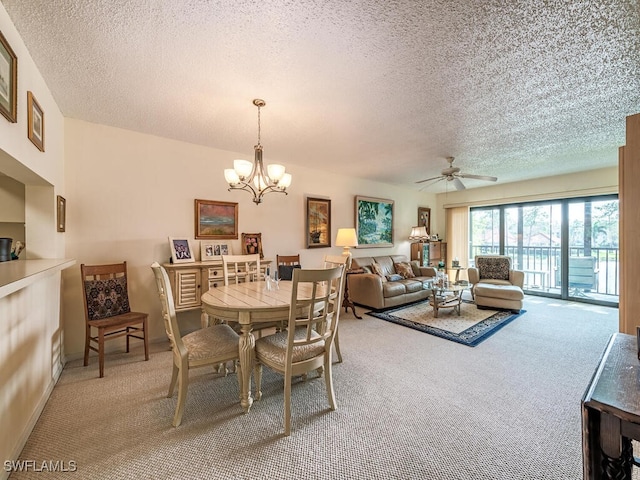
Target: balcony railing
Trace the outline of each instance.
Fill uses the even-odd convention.
[[[504,253],[511,257],[514,263],[514,268],[525,272],[525,289],[542,289],[548,291],[559,291],[561,284],[561,275],[560,271],[561,259],[560,247],[519,246],[507,246]],[[569,257],[586,257],[590,256],[596,258],[596,266],[595,271],[596,277],[595,288],[591,289],[590,293],[614,296],[619,296],[619,248],[591,248],[588,253],[584,247],[570,247]],[[472,245],[470,265],[476,255],[499,254],[498,246],[490,246]]]

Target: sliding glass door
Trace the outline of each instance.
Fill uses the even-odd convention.
[[[470,214],[470,266],[476,254],[504,254],[511,257],[515,268],[525,272],[524,290],[528,293],[607,305],[618,305],[619,280],[618,211],[618,196],[570,199],[483,208],[472,208]]]

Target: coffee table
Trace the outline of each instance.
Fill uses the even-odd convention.
[[[433,306],[434,318],[438,318],[438,310],[441,308],[453,308],[460,317],[461,313],[462,292],[470,288],[470,285],[463,285],[451,283],[441,285],[436,283],[432,283],[426,287],[431,289],[432,293],[429,300],[429,305]]]

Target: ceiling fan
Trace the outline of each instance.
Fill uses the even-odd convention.
[[[441,171],[441,175],[427,179],[421,180],[414,183],[423,183],[432,181],[434,183],[443,180],[452,181],[457,190],[463,190],[466,188],[460,179],[463,178],[475,179],[496,182],[498,177],[460,173],[460,168],[452,166],[455,157],[447,157],[446,160],[449,164],[449,166]]]

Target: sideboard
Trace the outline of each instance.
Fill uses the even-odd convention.
[[[222,260],[218,261],[196,262],[175,264],[169,263],[162,264],[168,274],[173,294],[176,312],[186,311],[201,308],[201,297],[208,289],[217,287],[224,284],[224,278]],[[264,274],[266,269],[273,261],[268,259],[263,259],[260,264],[261,268],[261,274]]]

